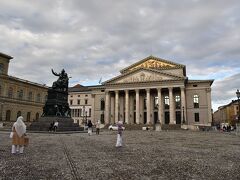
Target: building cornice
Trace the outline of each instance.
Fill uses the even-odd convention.
[[[4,74],[0,74],[0,78],[7,80],[16,81],[14,82],[24,83],[24,84],[36,86],[41,88],[48,89],[49,87],[45,85],[40,84],[26,80],[12,76],[11,76]]]
[[[9,60],[14,58],[6,54],[0,52],[0,57],[3,57],[8,59]]]

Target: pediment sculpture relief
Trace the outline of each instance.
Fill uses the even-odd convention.
[[[131,70],[130,68],[131,71],[139,68],[149,68],[158,69],[163,68],[174,67],[174,65],[158,61],[154,60],[149,60],[145,62],[132,68]]]

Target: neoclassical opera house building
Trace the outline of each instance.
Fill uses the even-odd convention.
[[[162,124],[169,124],[204,125],[211,125],[212,119],[211,94],[211,86],[214,80],[189,80],[186,74],[186,66],[181,64],[155,57],[149,56],[121,70],[120,75],[113,78],[102,83],[102,85],[84,87],[79,85],[69,89],[69,97],[70,107],[72,110],[72,114],[74,119],[78,118],[82,121],[89,119],[93,121],[99,120],[103,123],[108,124],[112,124],[120,120],[127,124],[141,124],[152,125],[159,121]],[[73,101],[78,102],[78,106],[76,105]],[[76,107],[80,108],[76,111]],[[82,96],[83,100],[80,99]]]

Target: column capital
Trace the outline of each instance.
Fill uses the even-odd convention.
[[[171,91],[173,90],[173,87],[168,87],[168,90]]]
[[[115,90],[115,94],[116,92],[118,95],[119,91],[120,90]]]
[[[129,93],[129,90],[125,90],[124,89],[125,93]]]
[[[157,88],[157,91],[161,91],[163,89],[161,88]]]
[[[135,92],[138,93],[139,91],[139,89],[135,89]]]
[[[150,88],[146,88],[146,92],[150,92]]]
[[[185,87],[180,87],[181,90],[185,90]]]

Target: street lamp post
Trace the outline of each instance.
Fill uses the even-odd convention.
[[[182,108],[183,117],[183,121],[182,121],[184,125],[185,123],[185,118],[184,105]]]
[[[240,99],[239,101],[240,97],[240,93],[238,88],[236,93],[238,100],[238,123],[240,123]]]

